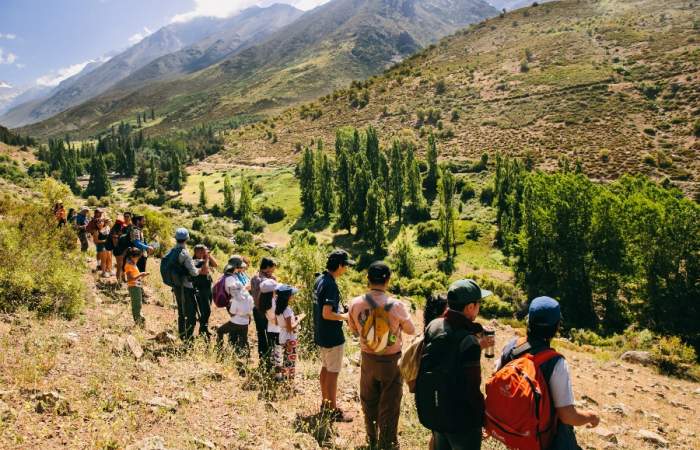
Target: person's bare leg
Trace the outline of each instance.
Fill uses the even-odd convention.
[[[328,372],[327,372],[325,367],[322,367],[320,374],[320,382],[322,397],[322,409],[326,406],[326,402],[328,397],[327,394],[327,376]]]
[[[327,372],[326,376],[327,384],[327,397],[329,404],[330,409],[337,409],[337,385],[339,373]]]

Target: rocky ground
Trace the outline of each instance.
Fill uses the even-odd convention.
[[[351,344],[339,385],[342,404],[357,420],[332,429],[315,419],[320,397],[317,384],[318,362],[305,359],[299,363],[295,394],[289,389],[271,389],[253,373],[242,378],[229,358],[218,359],[210,346],[201,341],[185,352],[174,338],[175,313],[171,296],[155,277],[147,283],[151,299],[144,312],[148,322],[145,330],[133,327],[126,293],[86,276],[92,292],[82,316],[72,322],[58,319],[39,320],[27,312],[0,317],[0,448],[194,449],[199,448],[256,449],[310,449],[319,447],[314,435],[334,448],[354,448],[362,445],[364,428],[359,407],[358,388],[359,374],[357,344]],[[572,367],[575,391],[581,405],[601,411],[602,422],[598,429],[578,431],[582,447],[590,449],[700,448],[700,384],[663,377],[648,368],[609,358],[608,354],[562,344],[558,345]],[[418,424],[412,399],[406,392],[400,426],[402,449],[427,448],[428,432]],[[497,325],[498,346],[515,332],[510,327]],[[213,314],[212,324],[224,323],[227,313],[219,309]],[[486,377],[492,372],[489,362],[483,370]],[[486,442],[484,448],[499,448],[494,442]],[[157,272],[156,262],[150,261],[150,270]]]

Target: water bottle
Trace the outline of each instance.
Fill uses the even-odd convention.
[[[494,344],[491,344],[489,347],[485,348],[484,352],[484,356],[487,358],[494,358]],[[489,329],[485,330],[484,331],[484,335],[488,337],[494,337],[495,339],[495,330]]]

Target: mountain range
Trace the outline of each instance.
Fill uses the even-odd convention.
[[[38,136],[62,134],[68,131],[88,135],[99,133],[117,121],[133,119],[138,112],[154,106],[161,121],[151,125],[149,132],[158,133],[181,129],[203,121],[224,121],[236,116],[267,113],[282,109],[291,104],[324,95],[354,80],[377,74],[420,49],[465,26],[495,15],[499,12],[483,0],[333,0],[296,18],[294,13],[281,14],[277,20],[261,20],[258,27],[250,17],[243,20],[250,34],[248,38],[237,37],[233,26],[210,34],[197,42],[162,55],[133,70],[105,91],[44,121],[28,126],[23,132]],[[60,96],[54,95],[50,105],[61,104]],[[280,9],[279,4],[262,10]],[[275,32],[271,30],[275,24],[280,26]],[[240,20],[242,13],[230,20]]]

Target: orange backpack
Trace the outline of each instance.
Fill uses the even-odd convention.
[[[488,434],[501,442],[510,449],[523,450],[545,450],[551,445],[557,426],[557,419],[546,380],[540,366],[561,354],[551,349],[547,349],[533,355],[528,353],[517,357],[505,365],[492,376],[486,384],[485,415],[485,427]]]

